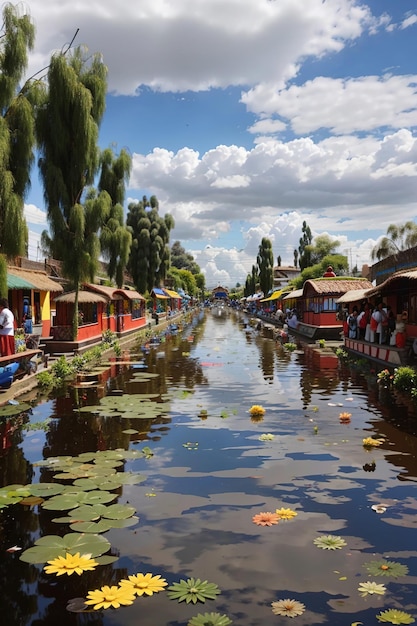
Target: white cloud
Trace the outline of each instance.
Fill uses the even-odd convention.
[[[417,16],[416,14],[412,14],[403,20],[400,27],[402,29],[408,28],[408,27],[412,26],[417,23]]]
[[[46,212],[40,209],[33,204],[25,204],[24,209],[24,213],[27,223],[34,225],[41,225],[45,228],[47,227],[47,223]]]
[[[275,2],[252,0],[207,0],[201,3],[190,0],[177,0],[169,3],[162,0],[143,0],[139,3],[128,0],[102,0],[98,3],[74,3],[69,0],[30,0],[30,10],[37,27],[36,49],[30,60],[30,74],[48,65],[51,52],[65,46],[80,28],[75,43],[86,43],[91,52],[101,52],[109,69],[109,86],[111,91],[133,95],[142,84],[161,91],[206,90],[213,87],[225,87],[229,85],[251,85],[271,81],[280,86],[297,73],[300,63],[308,56],[318,57],[331,52],[338,52],[349,42],[358,38],[366,30],[373,31],[380,28],[380,18],[373,17],[368,6],[352,0],[333,0],[327,3],[320,0],[282,0]]]
[[[396,76],[388,75],[381,77],[377,76],[337,79],[320,76],[302,85],[292,85],[286,89],[277,90],[275,85],[266,83],[257,86],[242,95],[242,100],[249,110],[259,115],[279,116],[288,122],[296,134],[308,134],[324,128],[329,129],[332,133],[341,134],[373,130],[383,127],[393,128],[412,127],[417,125],[417,76]],[[267,123],[263,120],[259,124],[259,132],[266,133]]]

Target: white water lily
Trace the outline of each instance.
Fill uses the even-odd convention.
[[[385,585],[377,583],[373,581],[367,581],[359,584],[358,590],[361,596],[365,597],[368,595],[384,595],[386,591]]]

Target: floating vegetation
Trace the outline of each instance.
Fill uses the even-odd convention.
[[[168,413],[170,409],[166,402],[157,402],[151,401],[160,398],[160,394],[154,393],[149,393],[145,394],[134,394],[112,395],[105,396],[101,401],[99,405],[84,406],[79,409],[80,412],[92,413],[104,417],[118,417],[130,419],[154,419]]]
[[[274,439],[275,437],[275,435],[270,433],[264,433],[259,436],[259,440],[262,441],[270,441]]]
[[[412,615],[403,611],[396,609],[389,609],[382,612],[375,617],[381,622],[389,623],[397,625],[408,624],[416,622]]]
[[[272,611],[274,614],[284,616],[290,617],[292,618],[301,615],[305,612],[305,605],[297,600],[289,599],[285,599],[277,601],[271,603]]]
[[[368,437],[363,439],[363,446],[366,448],[378,447],[379,446],[385,442],[385,440],[381,438],[377,439],[370,437]]]
[[[150,573],[143,574],[139,573],[137,574],[128,576],[128,579],[122,579],[119,583],[121,587],[131,588],[137,596],[145,595],[150,596],[163,590],[165,586],[169,583],[159,575],[153,575]]]
[[[130,605],[134,602],[136,595],[134,591],[131,587],[109,586],[104,586],[99,589],[93,591],[89,591],[87,595],[87,599],[83,602],[87,605],[92,605],[94,610],[113,608],[120,608],[120,606]]]
[[[64,556],[60,556],[54,559],[47,561],[48,564],[44,567],[44,571],[49,574],[55,574],[59,576],[66,574],[71,576],[74,572],[80,575],[85,571],[92,571],[100,564],[89,556],[91,555],[81,555],[78,551],[74,556],[68,553]]]
[[[298,515],[299,514],[295,511],[289,508],[278,508],[280,509],[276,509],[276,514],[279,516],[280,520],[289,520],[294,518],[294,517]]]
[[[214,600],[221,591],[215,583],[210,583],[206,580],[202,581],[198,578],[189,578],[186,580],[182,579],[178,582],[174,583],[167,588],[168,597],[173,600],[178,600],[178,602],[194,603],[200,602],[204,603],[208,599]]]
[[[0,418],[5,418],[15,416],[28,411],[32,408],[30,404],[26,403],[20,403],[14,404],[8,403],[0,407]]]
[[[345,540],[342,537],[338,536],[327,535],[323,535],[313,540],[314,545],[324,550],[334,550],[341,549],[347,545]]]
[[[409,571],[408,567],[398,562],[385,560],[381,560],[377,561],[371,561],[363,565],[369,573],[374,576],[382,576],[396,578],[407,575]]]
[[[377,583],[373,581],[368,581],[359,583],[358,591],[363,598],[369,595],[383,595],[386,593],[386,589],[385,585]]]
[[[64,557],[68,554],[88,554],[92,557],[99,557],[110,549],[110,542],[105,538],[100,535],[92,534],[69,533],[61,537],[54,535],[46,535],[41,537],[35,541],[35,545],[22,552],[19,559],[27,563],[36,564],[45,563],[60,556]],[[111,560],[116,560],[113,556]],[[103,564],[98,558],[99,563]]]
[[[228,626],[233,623],[225,614],[222,614],[213,612],[209,613],[199,614],[195,616],[188,622],[187,626]]]
[[[253,405],[249,410],[250,415],[257,417],[260,416],[264,416],[264,415],[266,411],[261,405]]]
[[[255,515],[252,519],[253,523],[259,526],[270,526],[278,524],[280,518],[277,513],[267,512],[262,512]]]

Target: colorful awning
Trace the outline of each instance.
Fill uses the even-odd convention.
[[[159,288],[153,288],[151,292],[151,296],[152,296],[159,299],[169,299],[169,296],[165,294],[164,290]]]
[[[164,288],[163,291],[170,297],[168,298],[177,299],[182,299],[182,297],[176,292],[175,291]]]

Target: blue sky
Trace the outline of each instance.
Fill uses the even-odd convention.
[[[275,257],[281,256],[283,264],[292,264],[304,219],[315,234],[327,233],[340,241],[340,252],[347,254],[352,265],[369,262],[370,251],[390,224],[417,219],[417,73],[414,68],[417,49],[417,6],[415,0],[171,0],[152,0],[85,3],[48,0],[31,0],[26,4],[37,27],[36,46],[30,62],[30,73],[46,65],[52,52],[68,42],[79,27],[76,43],[87,45],[91,52],[101,52],[109,69],[107,107],[100,133],[100,147],[128,148],[134,161],[125,204],[146,195],[157,195],[161,214],[172,213],[176,225],[170,236],[193,254],[206,275],[207,286],[242,284],[255,261],[261,237],[271,238]],[[46,225],[42,193],[35,170],[26,212],[31,233],[30,255],[36,259],[38,234]]]

